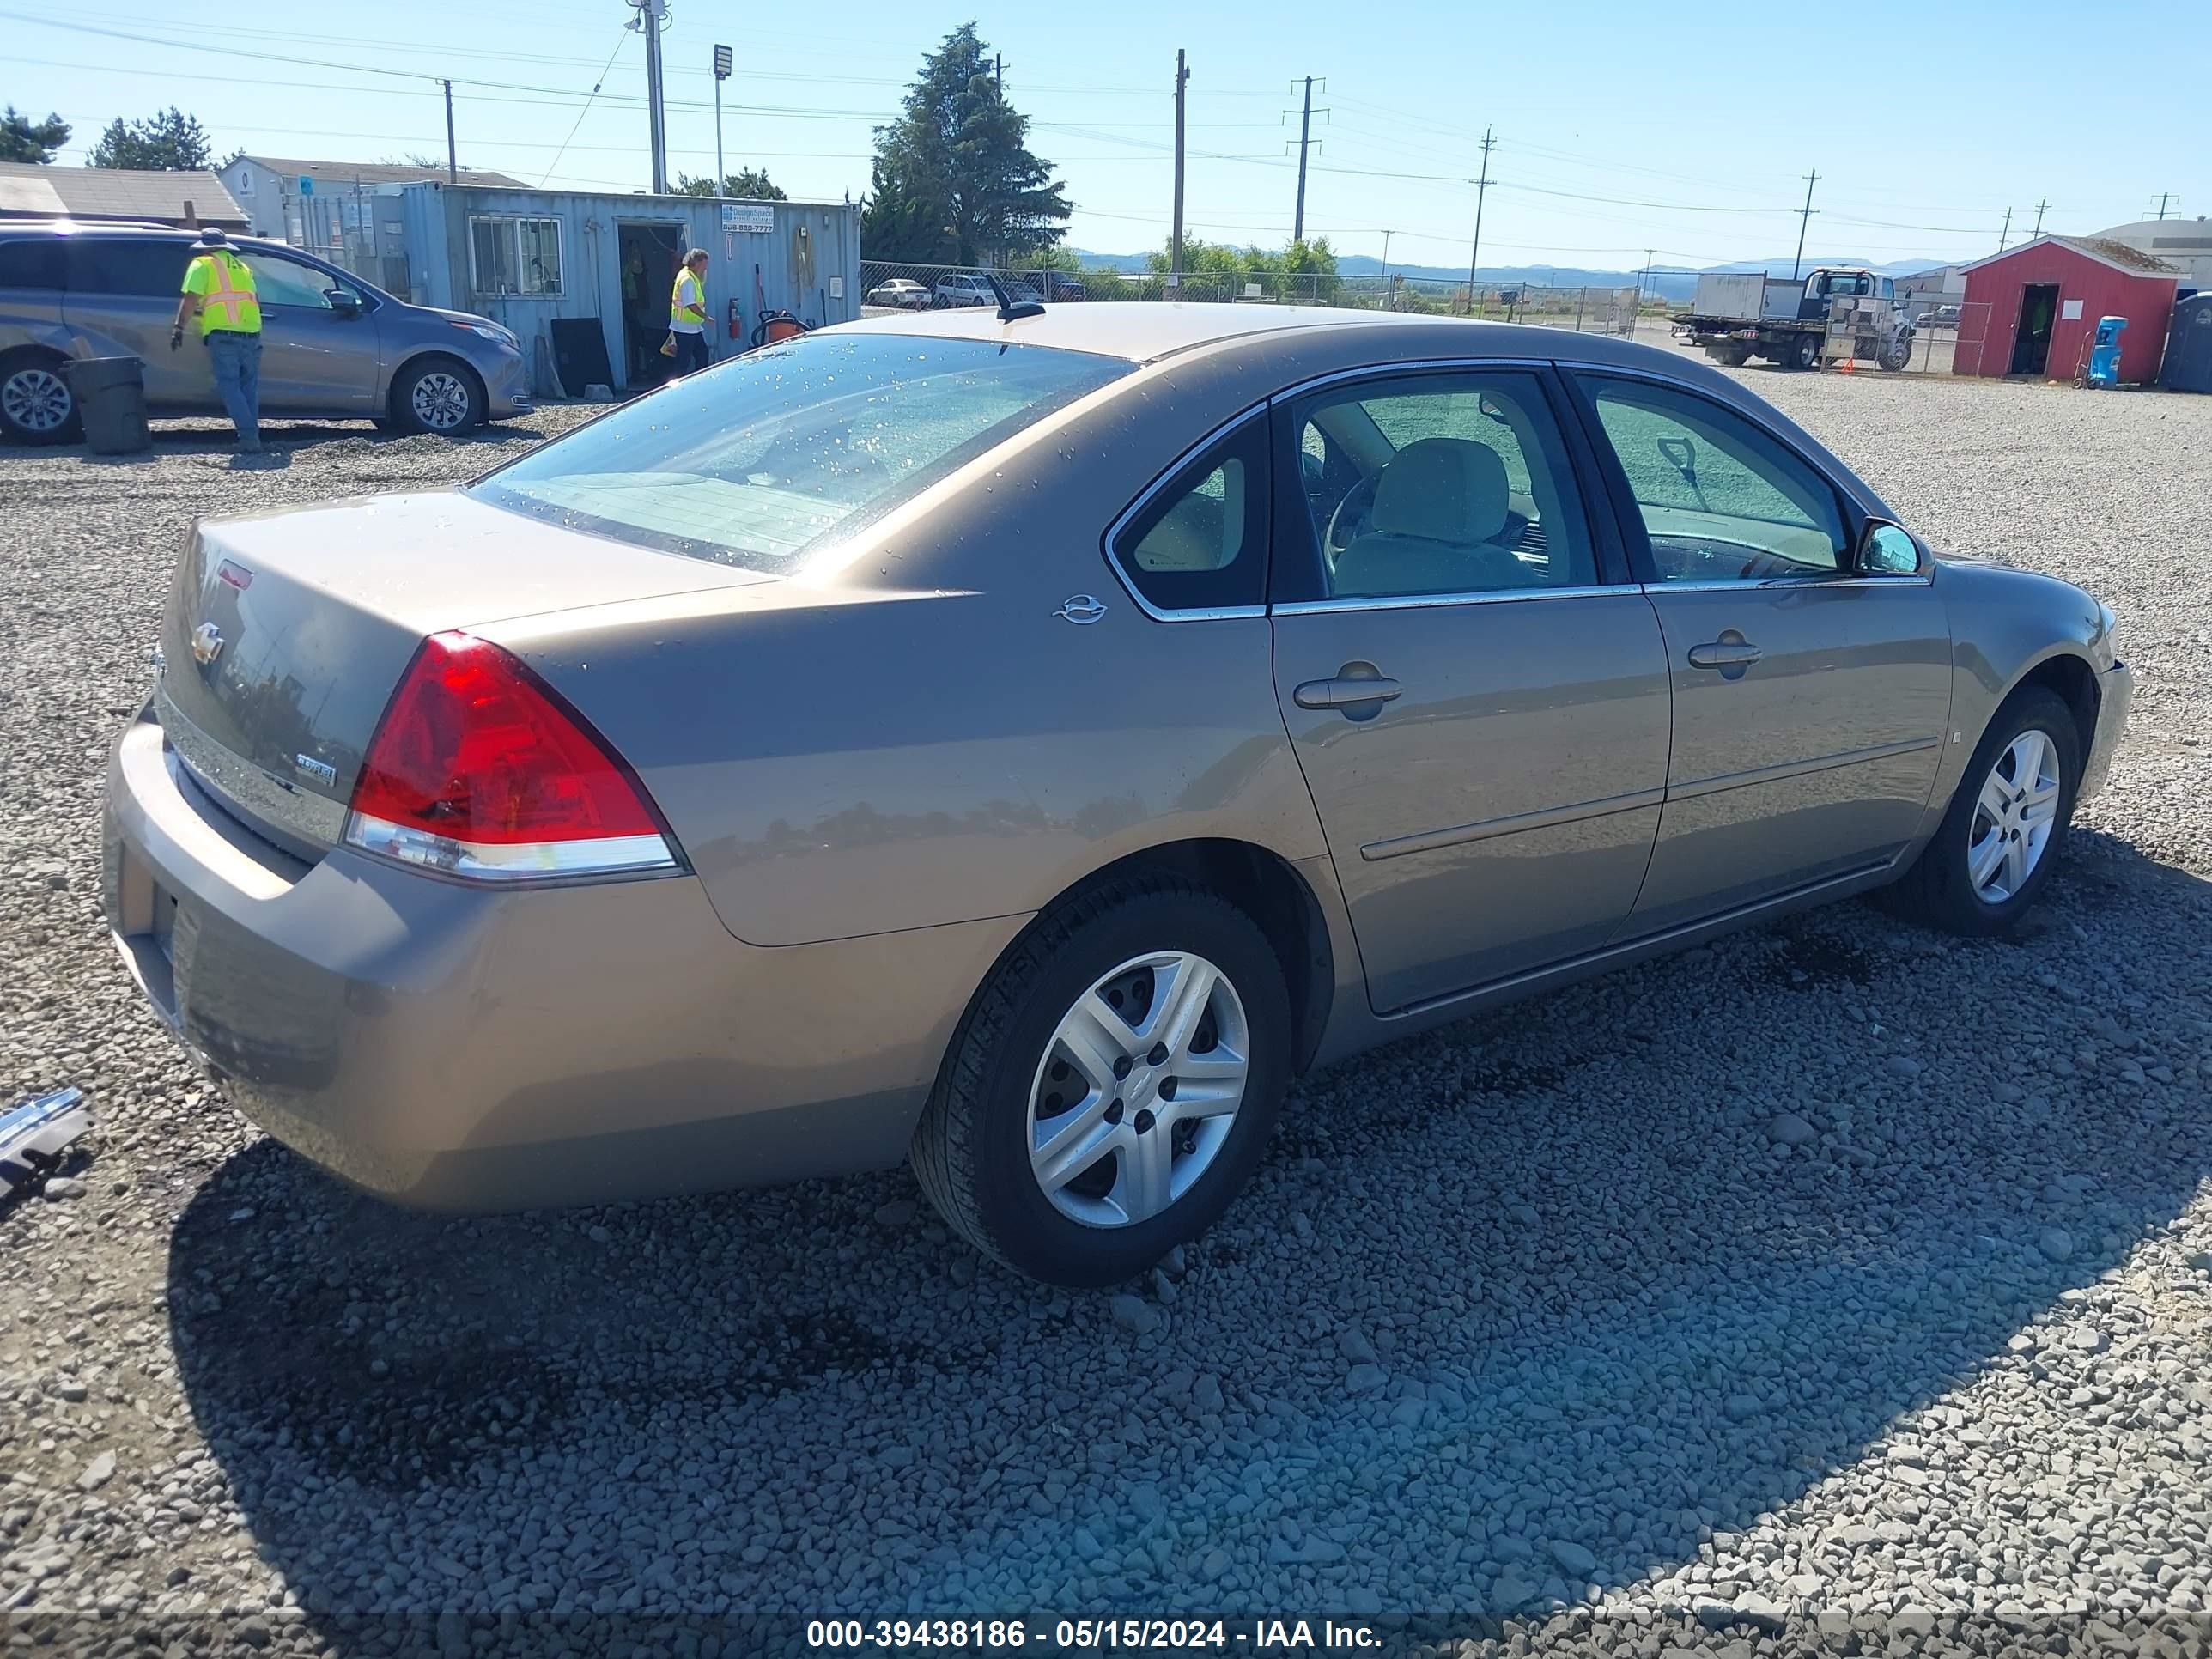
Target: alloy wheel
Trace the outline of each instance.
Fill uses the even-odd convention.
[[[40,365],[19,369],[0,385],[0,407],[9,422],[23,431],[43,434],[60,430],[69,421],[73,399],[66,383],[56,371]]]
[[[1165,951],[1127,961],[1093,983],[1060,1019],[1035,1073],[1028,1106],[1027,1140],[1032,1172],[1045,1196],[1061,1214],[1085,1225],[1115,1229],[1146,1221],[1170,1207],[1202,1176],[1228,1140],[1250,1075],[1249,1026],[1235,987],[1211,962],[1191,953]]]
[[[470,400],[468,387],[458,375],[446,371],[433,371],[419,377],[412,390],[410,404],[417,420],[427,428],[441,432],[453,429],[466,422]]]
[[[1978,897],[1990,905],[2002,904],[2021,891],[2045,854],[2057,823],[2062,786],[2058,748],[2042,730],[2031,728],[2017,736],[1998,757],[1978,794],[1968,832],[1966,854],[1969,879]]]

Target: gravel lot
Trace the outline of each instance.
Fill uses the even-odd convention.
[[[191,515],[455,477],[576,417],[558,409],[464,446],[304,428],[257,467],[173,428],[149,459],[1,453],[0,1103],[71,1081],[98,1111],[73,1176],[0,1213],[0,1597],[16,1639],[74,1651],[759,1650],[767,1632],[708,1634],[705,1614],[1179,1611],[1444,1615],[1399,1633],[1652,1656],[1679,1650],[2204,1649],[2212,1625],[2212,818],[2203,743],[2212,717],[2212,400],[1748,369],[1741,376],[1821,434],[1933,539],[2077,578],[2112,604],[2141,677],[2133,738],[2032,933],[2008,944],[1948,941],[1848,904],[1399,1045],[1303,1085],[1271,1159],[1223,1226],[1134,1296],[1040,1291],[951,1243],[903,1172],[769,1193],[487,1221],[420,1218],[356,1198],[245,1127],[189,1068],[113,960],[98,912],[99,788],[107,743],[141,695],[158,600]]]

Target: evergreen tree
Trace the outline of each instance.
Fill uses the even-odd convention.
[[[862,217],[863,252],[870,259],[978,264],[1026,256],[1053,246],[1064,235],[1070,209],[1050,167],[1025,148],[1029,120],[1006,102],[973,21],[948,34],[941,48],[926,58],[896,124],[877,130],[872,191]]]
[[[52,113],[41,122],[9,105],[0,118],[0,162],[51,164],[58,150],[67,143],[71,129],[58,114]]]
[[[726,175],[719,191],[712,177],[679,174],[675,187],[676,193],[707,197],[720,197],[739,199],[781,201],[788,199],[786,191],[774,184],[764,169],[744,167]]]
[[[198,120],[173,106],[143,120],[127,124],[119,117],[108,126],[91,155],[90,165],[98,167],[137,170],[202,170],[210,167],[210,152],[206,133]]]

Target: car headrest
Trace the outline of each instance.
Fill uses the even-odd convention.
[[[1490,542],[1504,530],[1510,507],[1509,484],[1503,462],[1494,450],[1482,444],[1465,439],[1431,438],[1418,440],[1397,452],[1381,473],[1369,523],[1375,532],[1464,544]]]

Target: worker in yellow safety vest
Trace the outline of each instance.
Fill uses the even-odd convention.
[[[706,335],[707,313],[702,282],[710,259],[705,249],[692,248],[676,274],[671,298],[670,325],[675,373],[681,375],[706,367],[710,358]]]
[[[262,449],[258,422],[258,371],[262,346],[262,319],[252,270],[235,252],[220,228],[204,228],[194,245],[197,253],[186,267],[170,343],[172,350],[181,349],[187,324],[197,317],[200,337],[210,355],[217,390],[236,430],[239,451],[256,454]]]

